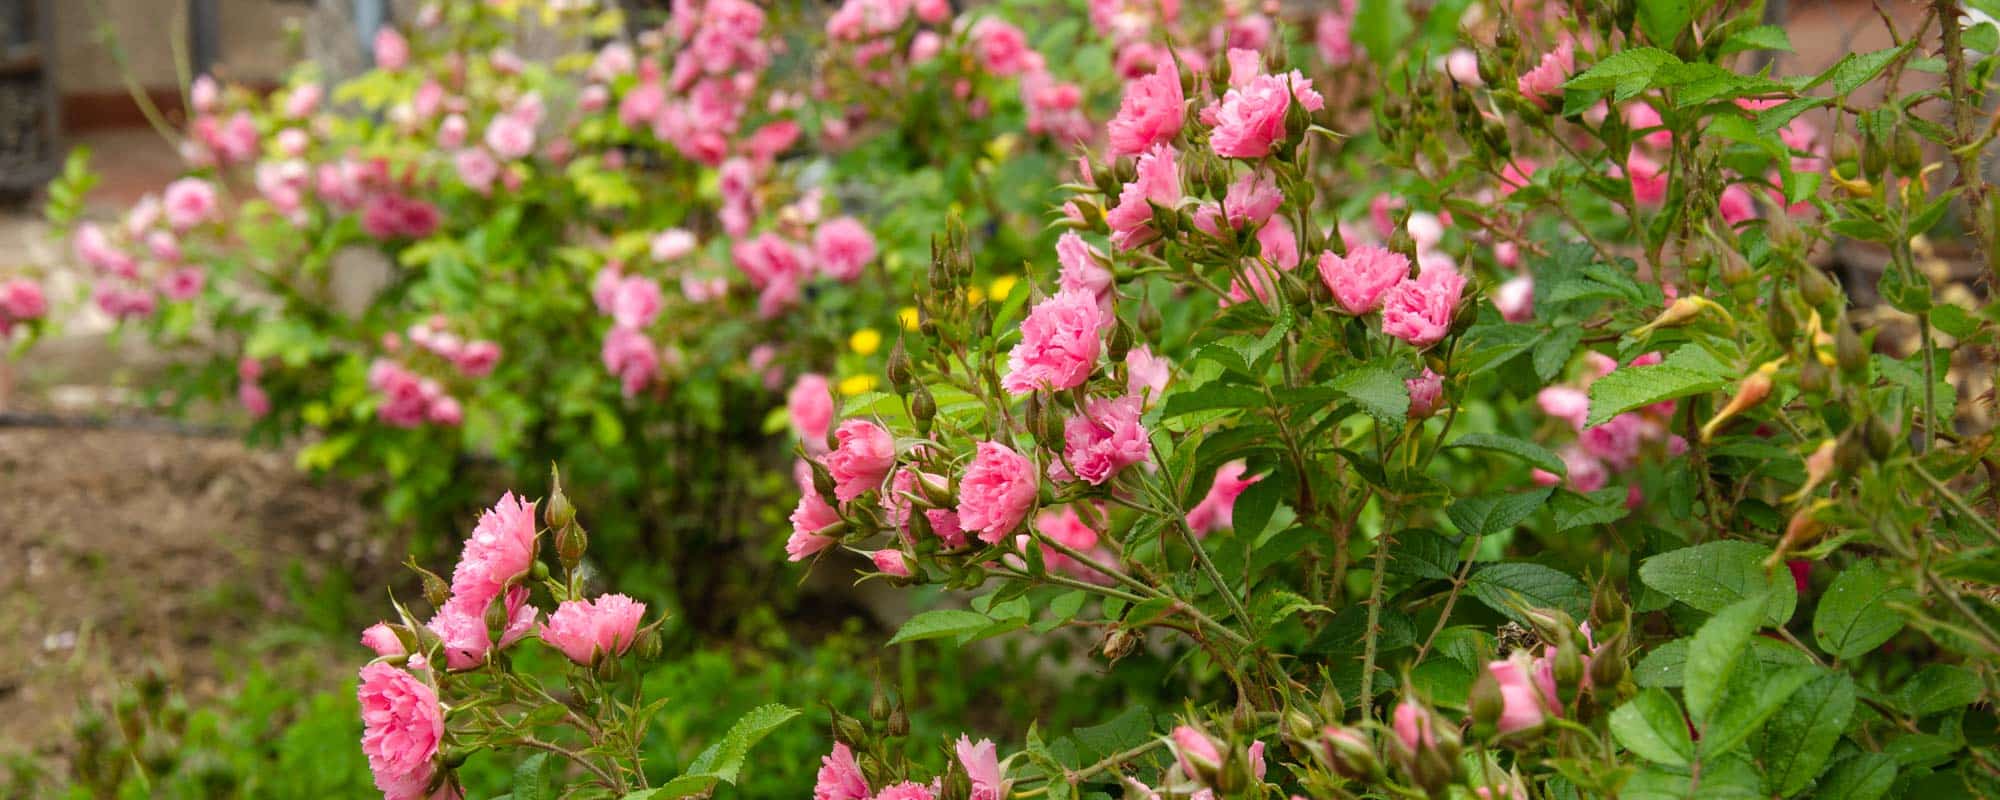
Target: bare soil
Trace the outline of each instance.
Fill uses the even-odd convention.
[[[119,685],[146,670],[157,670],[193,702],[222,690],[222,660],[241,656],[261,621],[306,617],[302,606],[339,605],[344,598],[312,597],[314,591],[347,591],[339,574],[387,574],[389,541],[370,532],[373,517],[356,491],[312,480],[294,468],[286,454],[247,449],[235,440],[136,430],[0,426],[0,639],[0,754],[55,756],[63,752],[68,723],[81,703],[104,702]]]

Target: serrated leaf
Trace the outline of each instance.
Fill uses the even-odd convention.
[[[1929,664],[1902,682],[1895,692],[1894,703],[1897,708],[1916,718],[1961,707],[1978,701],[1983,691],[1978,675],[1963,667],[1947,664]]]
[[[1728,386],[1730,382],[1720,377],[1664,364],[1620,368],[1592,382],[1588,390],[1590,401],[1586,426],[1595,427],[1622,413],[1664,401],[1720,390]]]
[[[516,767],[512,776],[510,797],[514,800],[553,800],[557,791],[553,785],[554,768],[559,765],[551,763],[548,752],[535,752],[522,760]]]
[[[1656,555],[1642,562],[1639,573],[1646,585],[1701,611],[1717,613],[1747,598],[1771,595],[1772,601],[1766,610],[1766,624],[1780,625],[1790,618],[1796,605],[1796,586],[1788,571],[1781,567],[1767,572],[1762,562],[1771,554],[1770,549],[1753,543],[1738,541],[1717,541]]]
[[[1452,504],[1447,510],[1448,517],[1465,534],[1491,535],[1510,529],[1543,506],[1553,491],[1553,487],[1545,487],[1525,492],[1482,495],[1462,499]]]
[[[689,765],[686,775],[712,777],[722,782],[734,784],[751,748],[775,729],[798,716],[800,711],[780,704],[768,704],[753,709],[737,720],[722,739],[705,750]]]
[[[716,777],[704,775],[681,775],[658,787],[629,793],[621,800],[673,800],[701,795],[711,791],[719,782]]]
[[[1777,795],[1790,796],[1802,791],[1825,768],[1828,758],[1846,726],[1856,702],[1853,680],[1844,673],[1825,671],[1796,692],[1766,724],[1764,736],[1754,745],[1758,760],[1765,768],[1767,788]]]
[[[1353,400],[1380,423],[1386,425],[1400,425],[1408,417],[1409,395],[1405,382],[1380,366],[1364,365],[1344,372],[1326,384]]]
[[[1178,392],[1169,395],[1160,413],[1161,420],[1171,419],[1198,412],[1222,409],[1241,409],[1264,403],[1266,398],[1252,387],[1212,382],[1190,391]]]
[[[1583,619],[1590,605],[1590,590],[1579,580],[1558,570],[1538,564],[1523,562],[1506,562],[1487,565],[1472,573],[1466,588],[1473,596],[1492,609],[1517,621],[1527,622],[1517,607],[1559,609],[1578,619]]]
[[[1794,52],[1793,47],[1784,28],[1772,25],[1759,25],[1734,34],[1727,39],[1722,48],[1722,55],[1752,50],[1770,50],[1788,52]]]
[[[1723,695],[1729,679],[1742,661],[1750,640],[1764,618],[1769,598],[1761,594],[1724,607],[1701,626],[1690,641],[1684,668],[1685,682],[1683,691],[1689,713],[1699,728],[1704,728],[1715,713],[1717,702]]]
[[[1680,34],[1689,28],[1693,12],[1690,0],[1642,0],[1637,7],[1637,20],[1641,29],[1652,43],[1664,47],[1672,47]]]
[[[1721,756],[1732,753],[1788,703],[1796,692],[1825,670],[1815,666],[1767,667],[1746,656],[1740,660],[1736,668],[1728,677],[1728,683],[1710,718],[1702,724],[1699,747],[1704,762],[1714,761]]]
[[[1848,94],[1873,79],[1890,63],[1907,49],[1915,44],[1914,40],[1904,45],[1866,53],[1846,55],[1821,75],[1820,79],[1829,81],[1837,95]]]
[[[1449,449],[1463,448],[1483,450],[1510,455],[1532,466],[1559,476],[1567,475],[1566,465],[1557,455],[1538,444],[1510,436],[1476,433],[1460,437],[1445,447]]]
[[[1815,800],[1878,800],[1886,794],[1894,783],[1898,770],[1894,757],[1883,753],[1862,752],[1834,764],[1814,793]]]
[[[1653,762],[1675,766],[1687,766],[1692,758],[1694,749],[1686,721],[1673,697],[1664,690],[1655,688],[1640,693],[1614,711],[1610,718],[1610,728],[1619,743],[1634,753]]]
[[[1613,487],[1599,490],[1586,494],[1579,494],[1566,490],[1559,491],[1554,495],[1550,504],[1553,511],[1557,532],[1595,525],[1609,524],[1627,517],[1631,511],[1627,504],[1628,494],[1626,490]]]
[[[1832,98],[1824,97],[1801,97],[1789,100],[1771,108],[1758,112],[1756,118],[1756,129],[1759,134],[1766,136],[1772,136],[1798,116],[1812,109],[1832,103]]]
[[[959,609],[937,609],[918,614],[904,623],[888,643],[892,645],[907,642],[961,635],[984,629],[992,623],[992,619],[977,612]]]
[[[1841,660],[1851,660],[1873,650],[1894,636],[1906,624],[1903,615],[1893,610],[1891,604],[1911,604],[1916,596],[1908,589],[1893,586],[1889,578],[1874,562],[1862,561],[1839,573],[1821,597],[1813,618],[1813,636],[1821,649]]]
[[[1613,91],[1616,100],[1626,100],[1652,87],[1656,74],[1665,67],[1682,65],[1681,61],[1669,52],[1653,47],[1641,47],[1616,52],[1573,77],[1564,84],[1564,88],[1589,91]]]
[[[1460,563],[1457,544],[1434,531],[1414,529],[1397,534],[1387,567],[1390,573],[1410,576],[1422,579],[1451,580]]]

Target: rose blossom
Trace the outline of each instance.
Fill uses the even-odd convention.
[[[1228,90],[1220,102],[1203,112],[1215,125],[1210,137],[1210,144],[1215,153],[1226,158],[1258,159],[1269,155],[1273,146],[1286,137],[1286,113],[1294,100],[1309,113],[1323,108],[1323,98],[1311,89],[1311,82],[1294,71],[1284,75],[1257,75],[1242,85]]]
[[[894,439],[885,429],[869,421],[854,419],[842,423],[835,433],[838,447],[821,459],[836,483],[835,496],[842,502],[851,501],[865,493],[879,488],[893,466],[896,454]]]
[[[913,574],[912,562],[908,555],[900,550],[889,548],[885,548],[871,552],[870,557],[878,570],[891,576],[907,578]]]
[[[1031,461],[1003,444],[987,441],[978,444],[975,460],[966,470],[960,482],[958,509],[961,526],[968,531],[976,531],[983,542],[996,543],[1023,520],[1035,502],[1038,490],[1036,471]]]
[[[928,785],[908,781],[885,787],[873,800],[935,800],[935,794]]]
[[[1561,94],[1561,85],[1568,80],[1575,67],[1574,45],[1572,41],[1564,40],[1552,51],[1544,55],[1536,67],[1520,75],[1517,81],[1517,89],[1520,93],[1545,111],[1549,109],[1548,96]]]
[[[1144,462],[1150,455],[1150,441],[1145,427],[1140,422],[1141,409],[1139,397],[1129,396],[1117,399],[1091,398],[1086,402],[1085,413],[1070,418],[1064,425],[1065,459],[1077,477],[1093,485],[1102,485],[1114,474],[1125,467]],[[1053,471],[1060,471],[1061,464],[1056,464]]]
[[[405,646],[387,623],[379,622],[362,631],[360,642],[380,656],[385,657],[401,656],[406,654]]]
[[[849,746],[842,742],[836,742],[831,753],[822,758],[822,766],[818,772],[813,794],[815,800],[869,800],[872,794]]]
[[[1427,367],[1420,376],[1405,381],[1410,397],[1409,416],[1414,419],[1427,417],[1434,413],[1441,398],[1443,386],[1442,377]]]
[[[1510,279],[1500,285],[1495,291],[1494,304],[1504,320],[1513,323],[1522,323],[1531,321],[1534,316],[1534,286],[1533,277],[1526,275],[1521,275]]]
[[[1350,314],[1359,315],[1368,313],[1381,307],[1385,296],[1407,277],[1411,264],[1406,256],[1376,245],[1366,244],[1353,248],[1345,257],[1327,250],[1318,257],[1317,268],[1320,276],[1341,309]]]
[[[486,619],[487,606],[462,602],[458,596],[453,596],[425,626],[439,638],[448,669],[455,671],[472,669],[484,664],[494,646]],[[507,590],[502,607],[506,616],[506,623],[499,646],[505,647],[517,641],[532,630],[539,611],[527,603],[528,593],[526,586],[515,586]]]
[[[834,411],[828,381],[823,375],[807,373],[799,376],[787,394],[787,411],[793,430],[809,453],[823,452]]]
[[[1149,346],[1142,344],[1129,351],[1126,358],[1127,378],[1127,392],[1136,397],[1143,396],[1148,407],[1156,402],[1163,396],[1171,376],[1172,363],[1166,358],[1154,355]]]
[[[681,258],[693,252],[697,246],[696,238],[691,232],[680,228],[671,228],[657,234],[651,239],[649,249],[651,257],[658,262],[670,262]]]
[[[1122,187],[1117,204],[1104,215],[1110,229],[1112,245],[1119,249],[1128,249],[1148,243],[1152,237],[1153,204],[1171,211],[1178,207],[1183,197],[1176,152],[1165,144],[1157,144],[1136,159],[1136,179]]]
[[[872,235],[857,219],[843,216],[821,224],[814,233],[813,242],[814,254],[824,275],[845,282],[851,282],[860,278],[866,265],[876,257],[876,244]]]
[[[1185,99],[1178,70],[1172,60],[1162,59],[1153,74],[1133,79],[1127,83],[1118,113],[1107,125],[1110,156],[1137,155],[1158,144],[1170,143],[1181,129],[1185,112]]]
[[[1435,749],[1438,745],[1436,730],[1441,724],[1435,713],[1406,700],[1398,704],[1392,714],[1392,727],[1398,741],[1405,750],[1412,754],[1428,749]]]
[[[410,673],[379,661],[361,668],[357,696],[364,728],[360,743],[377,786],[391,800],[422,797],[435,772],[435,759],[444,731],[443,713],[434,689]]]
[[[620,379],[622,392],[627,397],[633,397],[660,375],[660,361],[658,351],[643,333],[629,327],[615,326],[606,334],[601,356],[607,370]]]
[[[1262,480],[1263,476],[1242,479],[1248,465],[1240,459],[1226,463],[1217,469],[1208,493],[1186,517],[1186,523],[1190,530],[1199,536],[1233,526],[1233,505],[1237,498],[1252,485]]]
[[[541,639],[562,652],[575,663],[590,666],[599,658],[606,656],[616,657],[624,654],[634,643],[638,627],[647,607],[623,594],[605,594],[588,601],[571,600],[561,603],[540,628],[538,634]]]
[[[1074,231],[1066,231],[1058,240],[1056,248],[1060,267],[1058,285],[1063,290],[1085,291],[1097,298],[1101,306],[1110,300],[1114,283],[1114,275],[1102,262],[1103,255]]]
[[[991,740],[983,739],[974,744],[967,736],[961,735],[955,744],[955,754],[969,779],[971,790],[968,800],[1003,800],[1007,795],[1010,783],[1005,780],[998,762],[997,749]]]
[[[375,65],[384,70],[393,72],[401,70],[407,65],[410,54],[408,42],[394,29],[386,26],[378,29],[373,40],[373,54]]]
[[[1503,707],[1497,723],[1498,731],[1504,735],[1539,727],[1549,716],[1541,693],[1530,674],[1534,666],[1525,650],[1515,652],[1513,658],[1489,662],[1486,667],[1499,686]]]
[[[888,522],[902,533],[904,540],[914,546],[915,542],[909,523],[913,502],[909,496],[923,496],[926,490],[920,483],[941,487],[947,485],[943,476],[919,472],[912,468],[903,468],[892,478],[890,492],[882,499]],[[949,548],[956,549],[964,546],[966,542],[956,511],[950,508],[927,508],[923,512],[931,530]]]
[[[210,220],[217,209],[215,189],[212,184],[197,178],[181,178],[169,184],[164,191],[164,213],[170,225],[177,231],[183,231]]]
[[[1421,348],[1427,347],[1443,339],[1449,330],[1466,281],[1456,270],[1446,267],[1423,270],[1417,278],[1402,281],[1388,292],[1383,301],[1383,332]]]
[[[618,283],[611,296],[611,313],[615,325],[623,328],[638,329],[648,326],[657,318],[663,303],[663,295],[656,281],[637,276],[628,276]]]
[[[1206,773],[1211,773],[1220,768],[1223,758],[1218,745],[1211,737],[1191,726],[1182,725],[1174,728],[1170,733],[1169,742],[1179,768],[1186,777],[1195,778]]]
[[[1087,382],[1095,368],[1102,345],[1100,334],[1105,319],[1097,300],[1085,291],[1064,290],[1036,305],[1021,325],[1022,340],[1010,351],[1008,372],[1002,379],[1002,386],[1013,395],[1033,394],[1037,389],[1066,390]]]
[[[827,548],[838,540],[834,537],[819,532],[842,521],[837,510],[825,502],[811,486],[807,485],[803,490],[801,500],[789,518],[794,530],[785,545],[789,561],[800,561]]]
[[[536,137],[533,126],[512,114],[502,113],[489,122],[484,135],[484,142],[496,155],[505,160],[519,160],[533,152]]]
[[[451,580],[453,602],[459,602],[482,614],[487,606],[507,584],[527,574],[533,563],[537,547],[534,505],[508,491],[491,509],[483,512],[464,548]]]

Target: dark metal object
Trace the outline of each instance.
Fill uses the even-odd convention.
[[[188,0],[188,48],[191,70],[194,75],[209,74],[221,58],[221,39],[218,0]]]
[[[0,199],[20,199],[54,176],[59,162],[57,97],[53,77],[53,15],[50,0],[0,0]]]

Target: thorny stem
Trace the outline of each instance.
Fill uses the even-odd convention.
[[[1364,642],[1363,668],[1360,686],[1360,708],[1363,720],[1370,718],[1372,702],[1373,683],[1379,635],[1380,612],[1385,581],[1387,556],[1390,543],[1390,535],[1386,529],[1377,537],[1374,568],[1371,580],[1367,626]]]

